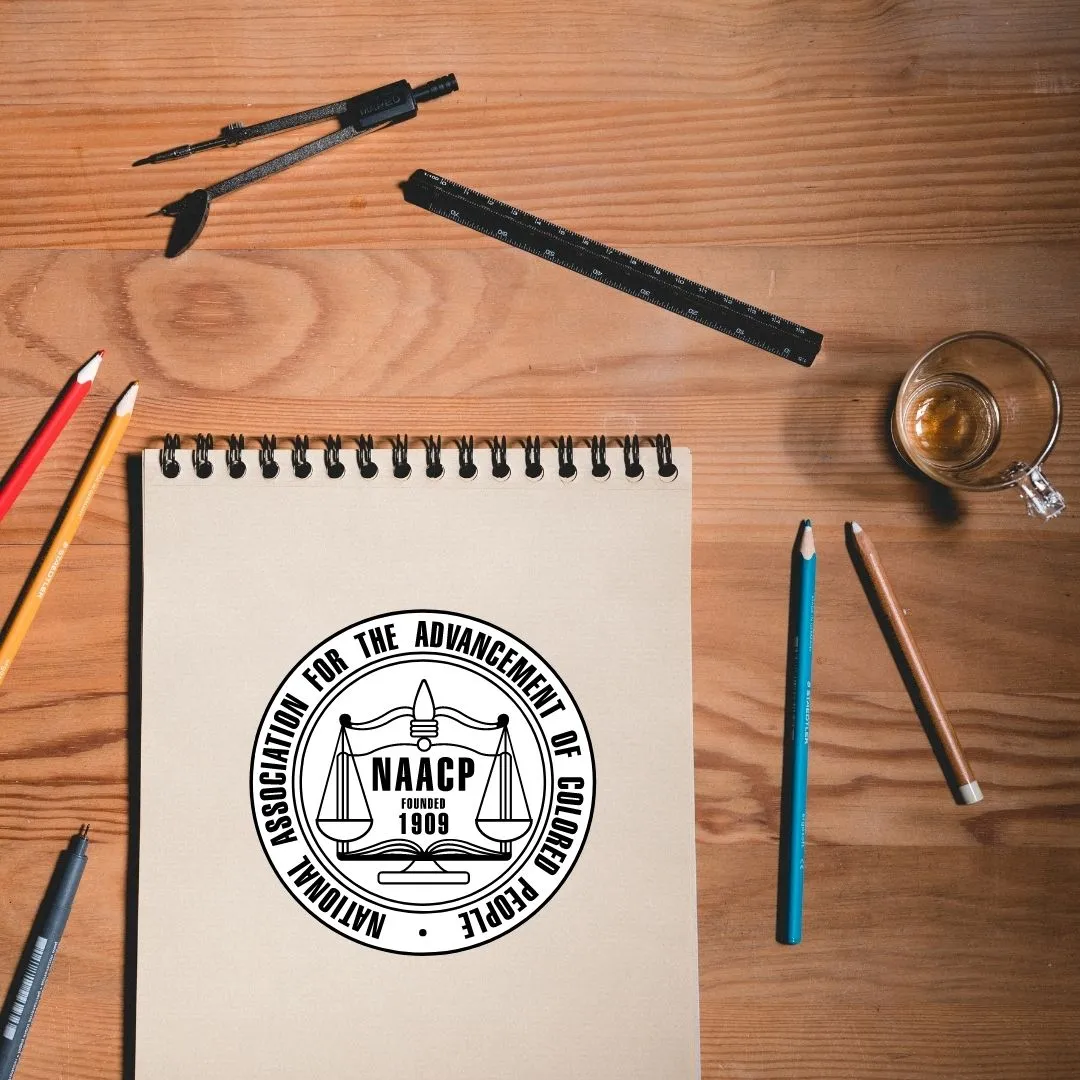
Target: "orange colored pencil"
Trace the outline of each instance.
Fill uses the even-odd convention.
[[[52,539],[40,557],[0,637],[0,683],[2,683],[40,607],[46,593],[72,541],[94,495],[121,441],[130,421],[139,385],[134,382],[116,403],[70,494],[54,531]]]
[[[932,684],[924,661],[918,649],[899,602],[886,576],[875,548],[866,533],[857,522],[850,522],[851,540],[860,558],[878,603],[899,648],[912,683],[916,687],[919,701],[935,732],[956,785],[958,797],[965,804],[978,803],[983,797],[980,786],[976,780],[954,729]]]

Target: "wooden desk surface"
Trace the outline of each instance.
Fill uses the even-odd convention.
[[[0,614],[13,602],[100,418],[130,377],[144,385],[128,445],[133,450],[165,431],[668,432],[695,451],[694,620],[703,1067],[705,1077],[1075,1077],[1080,1071],[1076,994],[1080,991],[1080,436],[1069,415],[1080,388],[1080,6],[1073,0],[902,0],[898,3],[640,0],[620,5],[461,0],[390,7],[362,0],[301,4],[80,0],[7,0],[0,14],[0,470],[6,467],[65,378],[98,346],[109,350],[98,386],[0,530]],[[93,822],[93,858],[21,1067],[20,1078],[117,1078],[122,1062],[122,955],[127,827],[127,510],[121,463],[115,464],[0,696],[0,981],[6,984],[57,851],[79,821]],[[1073,506],[1049,526],[1028,521],[1015,495],[986,496],[945,513],[891,457],[885,432],[890,396],[903,371],[935,340],[964,328],[1000,329],[1042,352],[1062,381],[1067,422],[1048,471]],[[415,166],[437,171],[814,327],[827,342],[815,368],[805,371],[405,206],[396,186]],[[202,239],[181,261],[161,259],[168,222],[144,215],[179,195],[294,145],[287,136],[138,171],[128,165],[142,154],[405,78],[418,81],[455,70],[462,93],[427,106],[411,124],[349,145],[216,204]],[[805,944],[787,949],[773,942],[788,553],[798,518],[813,516],[820,555]],[[987,795],[979,807],[954,807],[843,549],[842,522],[855,516],[876,539]]]

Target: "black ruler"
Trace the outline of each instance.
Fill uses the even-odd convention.
[[[406,201],[559,265],[754,346],[807,367],[811,365],[822,344],[822,334],[680,276],[424,170],[416,170],[402,186]]]

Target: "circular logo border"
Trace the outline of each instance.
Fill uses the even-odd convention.
[[[389,954],[421,957],[451,955],[488,945],[523,926],[539,913],[559,891],[574,869],[588,841],[595,811],[597,782],[596,762],[591,736],[582,711],[569,687],[543,654],[518,636],[489,621],[465,613],[435,608],[408,608],[378,613],[342,626],[310,648],[295,662],[273,692],[255,729],[247,776],[249,800],[253,823],[263,855],[287,894],[317,923],[353,943]],[[457,618],[488,628],[507,640],[523,647],[525,656],[532,655],[555,677],[558,686],[573,707],[573,715],[584,740],[583,758],[589,762],[590,796],[587,809],[582,805],[584,824],[574,851],[550,891],[538,896],[532,907],[510,922],[498,933],[452,949],[410,950],[390,947],[355,936],[324,920],[313,905],[306,904],[282,874],[269,850],[270,843],[261,826],[256,795],[257,758],[261,750],[263,730],[285,687],[298,671],[327,645],[356,628],[393,620],[396,616],[423,616]],[[535,855],[553,819],[556,794],[556,777],[553,759],[549,764],[551,771],[551,808],[526,859],[526,863]],[[426,652],[413,645],[404,655],[438,659],[438,651]],[[456,658],[486,674],[476,658],[455,654]],[[417,913],[395,908],[385,902],[376,901],[393,913],[414,917]],[[290,805],[293,801],[293,765],[290,750],[289,779]],[[489,889],[497,893],[504,883],[501,878]],[[363,897],[364,891],[359,885],[352,890]],[[534,716],[533,721],[539,728],[539,718]],[[290,806],[294,814],[298,812],[297,806]]]

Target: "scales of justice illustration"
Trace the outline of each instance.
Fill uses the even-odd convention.
[[[394,708],[368,721],[356,722],[347,714],[340,715],[340,726],[316,821],[317,830],[335,843],[335,857],[342,862],[409,862],[404,870],[381,870],[376,877],[382,885],[468,885],[472,876],[465,870],[443,868],[443,862],[510,861],[514,842],[527,834],[533,824],[509,730],[509,717],[502,713],[493,721],[480,720],[448,705],[436,707],[427,681],[421,679],[412,705]],[[481,800],[472,820],[477,832],[495,847],[449,836],[455,814],[454,793],[433,783],[432,761],[428,758],[428,784],[422,792],[445,798],[448,810],[419,812],[421,825],[426,820],[442,832],[440,817],[445,818],[446,834],[433,839],[422,835],[419,842],[406,834],[355,848],[375,824],[360,765],[381,752],[395,754],[399,763],[406,756],[410,769],[435,746],[465,750],[478,760],[492,759]],[[399,820],[404,834],[413,815],[412,811],[400,812],[401,799],[385,817]],[[387,760],[385,777],[391,782],[396,771]],[[494,751],[476,745],[495,741]],[[459,769],[463,758],[457,757],[453,761]],[[361,749],[353,749],[354,738]],[[369,733],[379,732],[373,741]]]

